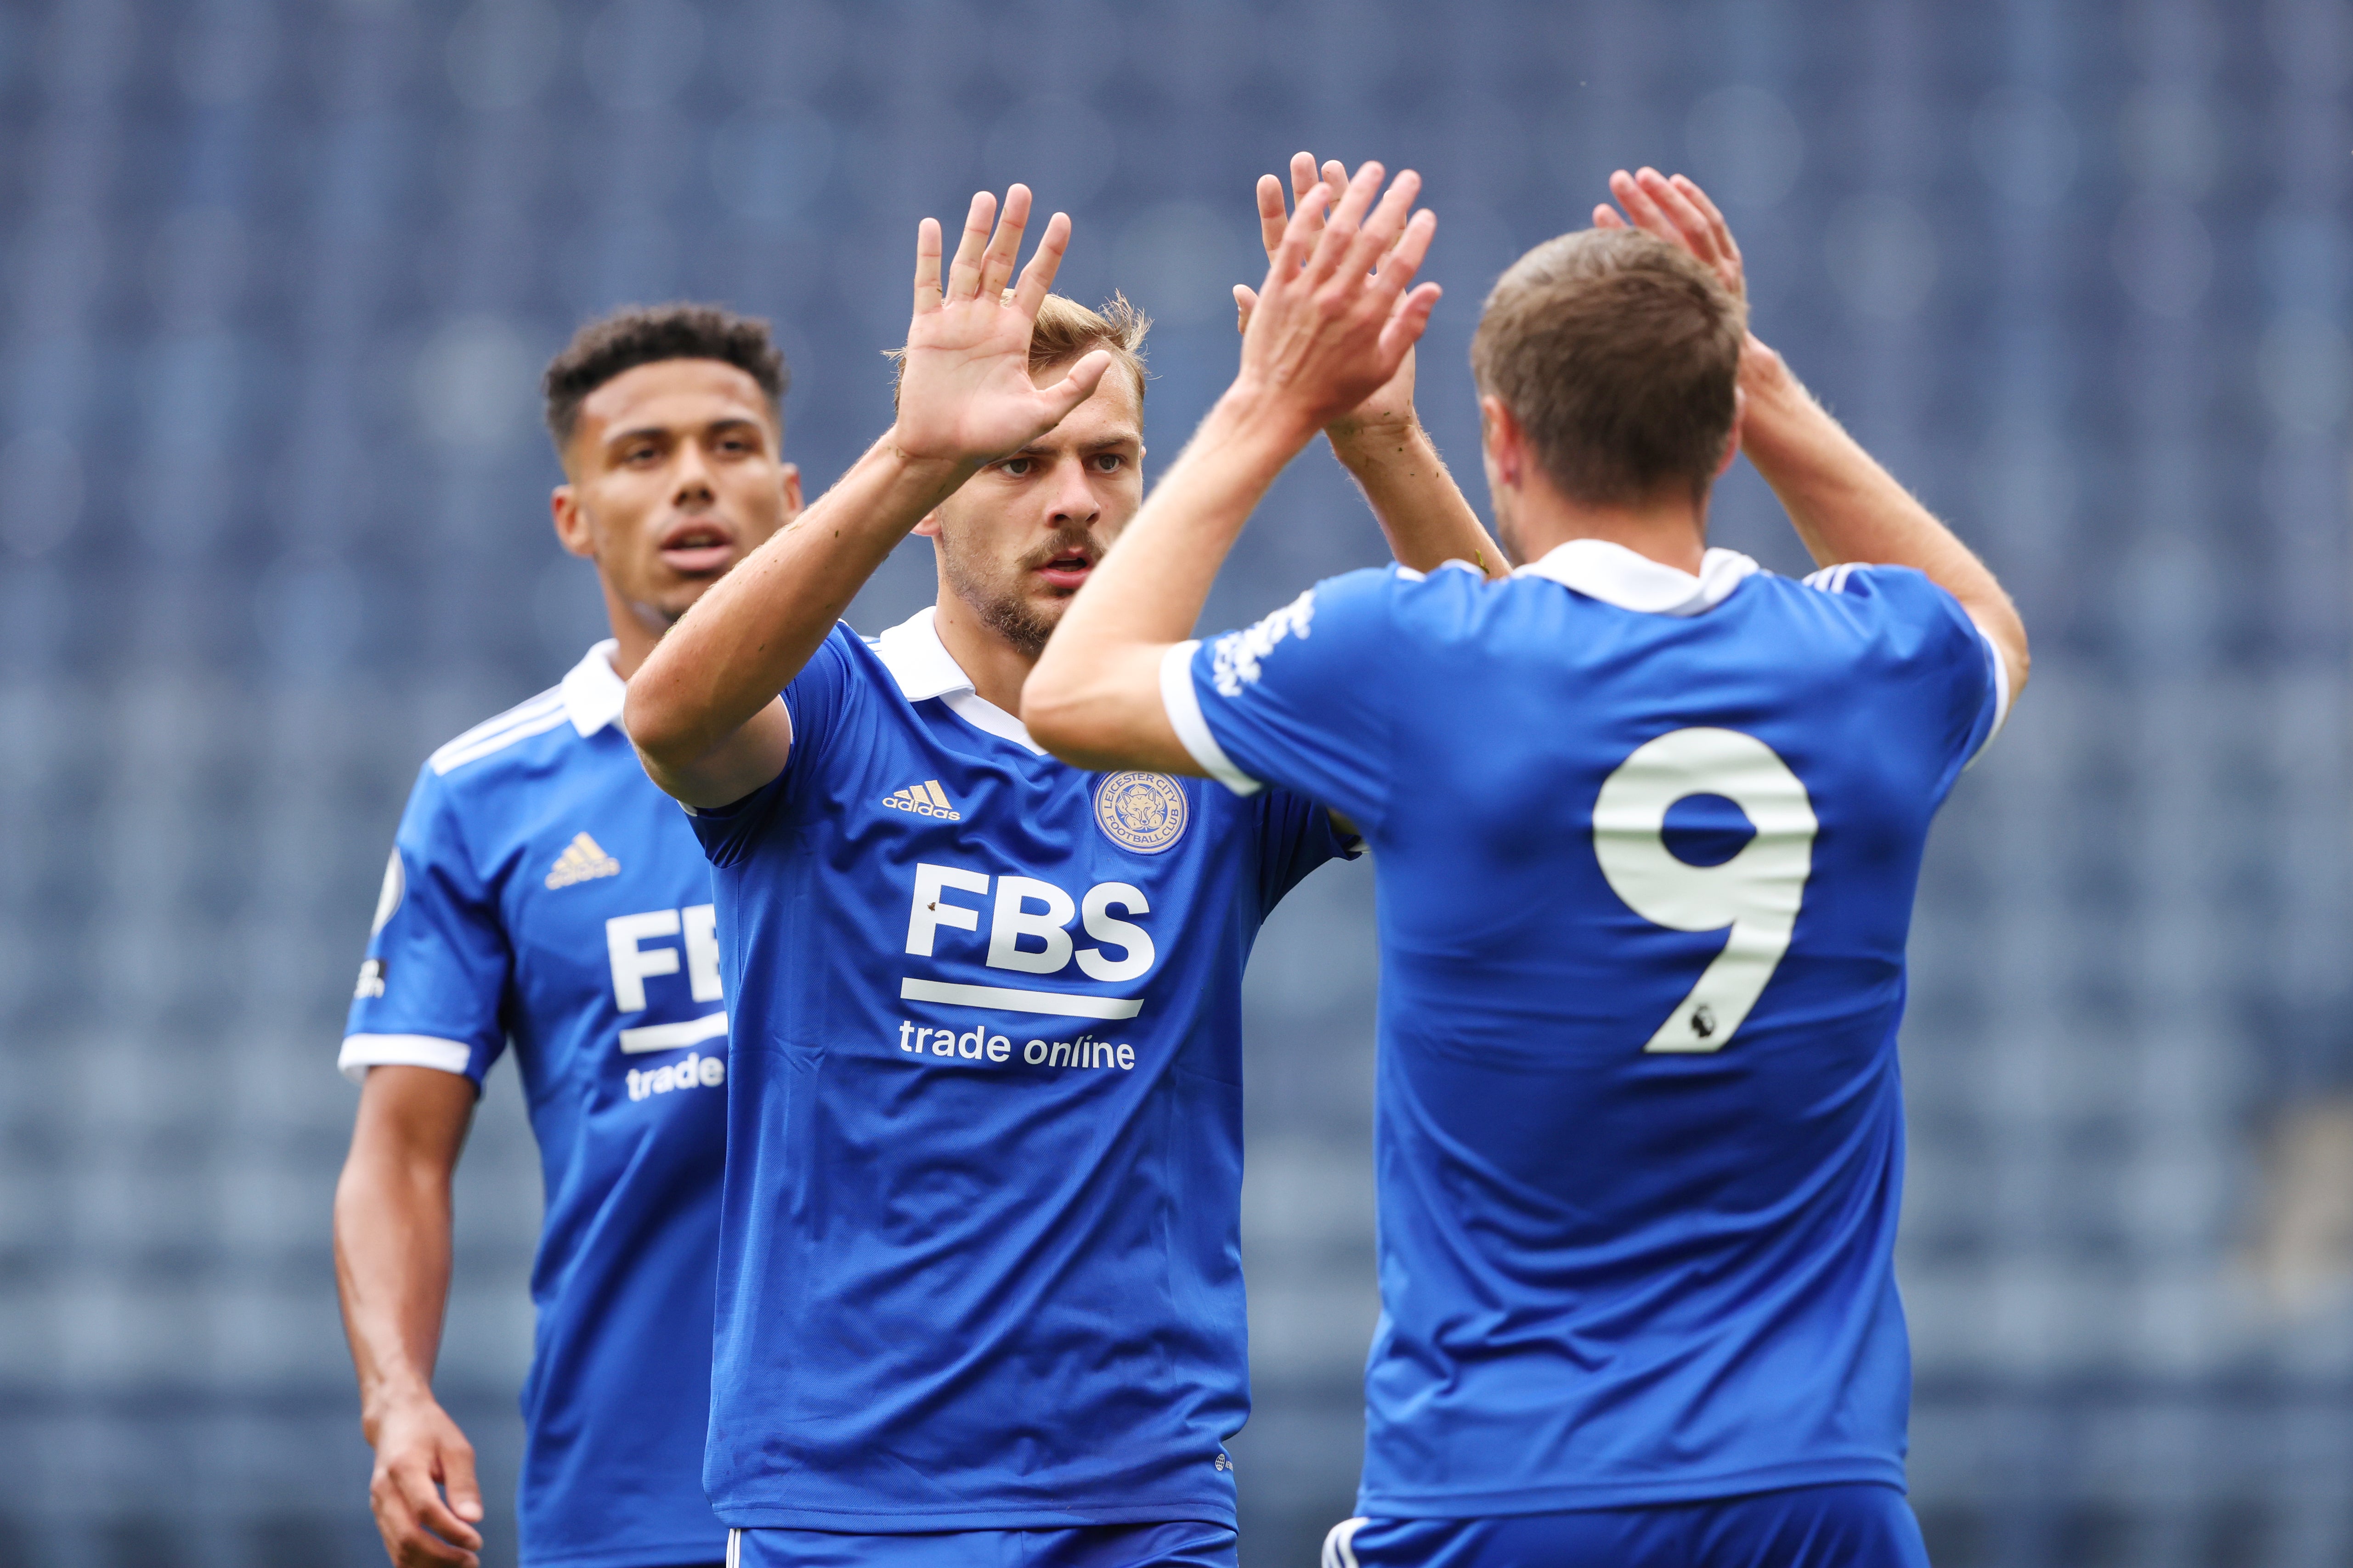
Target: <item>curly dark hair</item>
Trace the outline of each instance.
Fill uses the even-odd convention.
[[[771,340],[768,322],[706,304],[676,302],[654,306],[627,308],[580,327],[565,348],[550,362],[543,376],[545,423],[560,454],[574,434],[582,403],[596,388],[638,365],[674,359],[712,359],[734,365],[753,377],[765,395],[779,430],[782,426],[782,403],[790,383],[789,366]]]

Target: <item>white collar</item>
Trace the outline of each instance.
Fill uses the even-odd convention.
[[[563,679],[559,688],[565,710],[575,729],[584,740],[620,719],[626,697],[626,684],[614,669],[611,660],[618,647],[616,639],[607,639],[594,645]]]
[[[910,703],[938,698],[960,717],[979,729],[1019,744],[1035,754],[1044,754],[1018,717],[978,696],[970,678],[945,647],[935,629],[936,605],[925,607],[905,621],[884,631],[870,645]]]
[[[1726,598],[1742,581],[1761,569],[1754,559],[1734,551],[1714,547],[1704,552],[1701,574],[1695,575],[1652,560],[1613,542],[1582,537],[1564,542],[1536,561],[1515,569],[1514,576],[1541,576],[1620,608],[1641,613],[1689,617],[1704,612]]]

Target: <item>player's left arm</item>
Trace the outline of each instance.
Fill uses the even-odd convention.
[[[1432,216],[1410,211],[1419,178],[1403,172],[1376,205],[1386,171],[1368,162],[1323,222],[1329,189],[1314,186],[1291,218],[1245,333],[1240,373],[1076,598],[1026,683],[1021,715],[1037,742],[1066,761],[1087,769],[1131,766],[1196,774],[1206,772],[1179,738],[1161,693],[1166,651],[1187,638],[1224,557],[1274,479],[1321,429],[1388,382],[1427,323],[1438,286],[1412,283],[1435,226]]]
[[[1419,418],[1415,404],[1416,353],[1409,349],[1393,376],[1361,403],[1325,426],[1324,433],[1335,457],[1364,495],[1398,563],[1426,573],[1456,559],[1472,563],[1493,578],[1508,571],[1502,550],[1481,522]],[[1335,202],[1349,184],[1345,169],[1335,160],[1319,166],[1311,153],[1295,153],[1289,169],[1293,195],[1303,203],[1322,184]],[[1271,266],[1288,226],[1282,181],[1269,174],[1258,180],[1256,197],[1263,246]],[[1245,331],[1259,295],[1254,289],[1235,286],[1239,330]]]
[[[2031,658],[2025,628],[2014,605],[1989,568],[1866,450],[1811,395],[1784,360],[1751,333],[1740,359],[1738,442],[1784,506],[1818,565],[1860,563],[1912,566],[1953,595],[2000,656],[2009,689],[2001,695],[2005,707],[2026,685]],[[1605,205],[1594,210],[1596,226],[1636,226],[1683,248],[1713,268],[1736,296],[1745,298],[1745,269],[1738,248],[1720,211],[1694,181],[1647,169],[1613,174],[1609,186],[1625,215]]]

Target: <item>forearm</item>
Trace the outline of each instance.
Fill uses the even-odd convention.
[[[1040,744],[1082,766],[1130,759],[1166,736],[1156,696],[1158,662],[1166,648],[1189,637],[1219,568],[1248,519],[1282,468],[1314,434],[1268,412],[1251,390],[1238,384],[1214,408],[1070,608],[1024,688],[1023,718]]]
[[[1365,495],[1398,563],[1427,573],[1450,560],[1468,561],[1493,577],[1507,571],[1501,551],[1480,521],[1417,418],[1400,424],[1336,423],[1326,431],[1335,456]]]
[[[372,1443],[386,1412],[404,1403],[431,1400],[431,1383],[451,1274],[451,1208],[449,1172],[431,1168],[435,1163],[356,1143],[337,1186],[334,1204],[334,1247],[339,1295],[360,1389],[364,1426]]]
[[[776,704],[778,694],[803,668],[872,573],[915,525],[969,475],[972,466],[915,461],[903,456],[888,435],[873,446],[832,489],[714,584],[664,637],[628,684],[626,727],[657,784],[695,804],[721,804],[693,798],[692,779],[700,764]]]
[[[1741,363],[1740,384],[1746,400],[1741,429],[1742,448],[1781,502],[1810,553],[1820,565],[1854,562],[1912,566],[1951,593],[2001,649],[2013,689],[2024,685],[2028,652],[2023,626],[2005,590],[1974,553],[1889,473],[1816,401],[1778,354],[1752,340]]]

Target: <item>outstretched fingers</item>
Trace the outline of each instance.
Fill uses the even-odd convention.
[[[1409,170],[1401,172],[1365,222],[1350,250],[1348,264],[1362,271],[1372,272],[1377,264],[1385,280],[1391,276],[1391,268],[1383,260],[1384,256],[1394,261],[1394,251],[1409,227],[1414,198],[1419,195],[1420,181],[1418,173]],[[1409,278],[1419,259],[1418,256],[1400,277],[1398,286]]]
[[[1280,247],[1289,220],[1282,180],[1270,173],[1261,176],[1257,183],[1255,194],[1263,247],[1270,261]]]
[[[1092,396],[1113,363],[1113,356],[1108,350],[1097,349],[1082,357],[1062,380],[1040,391],[1040,400],[1052,409],[1051,421],[1044,427],[1050,428]]]
[[[984,300],[996,300],[1012,279],[1031,205],[1031,194],[1027,186],[1017,183],[1009,187],[1004,201],[1002,216],[984,256],[978,294]]]
[[[986,190],[974,195],[955,255],[950,266],[945,298],[952,302],[970,300],[978,294],[982,263],[996,215],[996,197]]]
[[[1324,226],[1324,232],[1306,262],[1310,279],[1319,283],[1342,267],[1355,250],[1367,211],[1372,208],[1387,174],[1384,166],[1376,161],[1366,161],[1343,190]],[[1357,270],[1368,270],[1368,262]]]
[[[1379,352],[1385,362],[1394,363],[1414,346],[1426,329],[1432,311],[1441,294],[1440,285],[1427,281],[1411,289],[1400,299],[1383,327],[1378,341]]]
[[[1050,219],[1036,251],[1028,266],[1023,269],[1015,295],[1015,305],[1033,321],[1050,290],[1066,249],[1072,225],[1065,213],[1056,212]]]
[[[913,309],[916,315],[938,309],[942,300],[941,269],[943,249],[941,226],[936,219],[925,216],[919,224],[918,248],[913,285]]]

